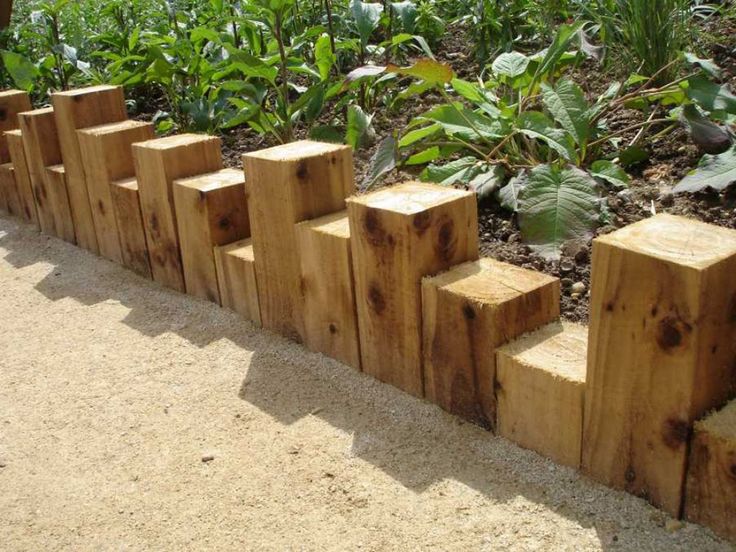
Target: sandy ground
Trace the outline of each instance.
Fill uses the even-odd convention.
[[[211,304],[168,291],[113,264],[6,218],[0,222],[0,550],[230,550],[730,550],[706,529],[688,524],[680,526],[642,501],[605,488],[398,391],[262,330]]]

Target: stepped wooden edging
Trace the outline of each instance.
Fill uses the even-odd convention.
[[[559,322],[560,281],[546,275],[478,257],[477,209],[473,193],[429,184],[409,183],[356,197],[350,147],[303,141],[243,155],[245,172],[223,168],[219,138],[188,134],[155,139],[151,124],[127,120],[121,87],[102,86],[53,94],[54,108],[32,110],[27,93],[15,91],[0,92],[0,193],[0,209],[35,224],[43,232],[80,245],[174,289],[217,302],[264,326],[483,426],[560,463],[579,469],[604,483],[640,495],[670,513],[705,525],[736,542],[736,278],[736,231],[661,214],[593,241],[590,329]]]

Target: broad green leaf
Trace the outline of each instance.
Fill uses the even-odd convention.
[[[355,151],[371,142],[374,134],[371,123],[372,117],[364,112],[358,105],[351,105],[348,109],[347,124],[346,141]]]
[[[378,27],[383,9],[383,6],[379,3],[369,3],[358,0],[351,0],[350,5],[350,10],[356,25],[363,47],[366,47],[373,31]]]
[[[438,124],[432,124],[422,128],[410,131],[399,140],[399,148],[404,148],[431,136],[440,131],[442,127]]]
[[[475,157],[465,157],[440,165],[430,165],[422,172],[420,176],[423,181],[434,182],[443,185],[451,185],[460,182],[467,183],[470,179],[476,175],[479,170],[478,161]]]
[[[491,166],[488,171],[480,173],[469,182],[470,189],[476,192],[478,201],[484,200],[492,196],[495,192],[501,188],[505,179],[506,175],[504,168],[500,165]]]
[[[499,202],[502,207],[513,212],[517,212],[519,207],[519,197],[527,182],[527,180],[524,173],[512,178],[499,192]]]
[[[572,25],[563,25],[559,27],[552,44],[546,51],[535,73],[534,81],[538,82],[544,77],[554,72],[559,62],[575,39],[579,30],[583,28],[584,22],[579,22]]]
[[[523,134],[531,138],[541,140],[557,153],[564,159],[575,162],[578,160],[578,156],[573,137],[566,131],[554,127],[554,123],[547,116],[540,112],[530,111],[526,111],[517,120],[519,131]]]
[[[313,140],[332,143],[343,143],[343,136],[339,129],[333,126],[325,125],[314,126],[310,131],[310,138]]]
[[[493,73],[497,76],[504,76],[512,79],[523,75],[527,70],[530,60],[526,55],[518,52],[510,52],[499,55],[494,61],[491,66]]]
[[[619,158],[618,160],[621,165],[626,168],[634,166],[649,159],[649,154],[645,149],[638,145],[634,145],[627,148],[619,153]]]
[[[728,131],[718,125],[703,115],[695,105],[690,104],[685,106],[682,111],[682,120],[686,127],[694,143],[706,153],[713,154],[719,154],[724,152],[730,148],[732,143],[732,138]]]
[[[379,145],[375,153],[371,158],[369,171],[364,182],[364,187],[368,189],[380,178],[395,168],[398,160],[398,151],[396,140],[394,136],[387,136]]]
[[[468,141],[476,141],[481,138],[492,140],[503,138],[503,128],[499,121],[477,113],[464,107],[460,104],[440,106],[416,118],[419,120],[423,119],[433,121],[441,125],[446,134]]]
[[[693,192],[698,192],[710,188],[719,191],[724,190],[736,181],[736,146],[726,152],[719,155],[705,155],[697,168],[685,177],[674,189],[674,193]]]
[[[539,165],[525,174],[526,184],[520,194],[518,206],[519,226],[524,240],[541,255],[550,258],[558,257],[561,244],[574,239],[581,240],[590,238],[600,221],[600,203],[595,179],[584,171],[573,166],[562,167],[555,165]]]
[[[336,57],[331,48],[331,44],[329,35],[325,33],[320,36],[315,43],[314,51],[315,55],[315,62],[322,80],[327,80],[329,77],[331,69],[336,62]]]
[[[230,61],[232,66],[248,77],[253,78],[261,78],[266,80],[270,83],[275,86],[278,73],[278,68],[274,66],[269,65],[262,60],[243,51],[235,51],[235,53],[231,53]]]
[[[437,84],[447,84],[451,82],[455,75],[451,67],[448,65],[429,58],[421,58],[410,67],[401,67],[391,64],[386,67],[387,71],[407,76],[418,78],[428,83]]]
[[[39,71],[35,65],[23,56],[17,53],[3,50],[1,53],[4,66],[18,88],[29,92],[33,89],[35,80],[39,75]]]
[[[688,79],[687,96],[705,110],[710,112],[717,111],[724,111],[732,114],[736,114],[736,97],[731,93],[726,85],[718,85],[700,76],[696,76]]]
[[[689,52],[684,52],[684,59],[689,65],[697,67],[701,69],[711,77],[717,79],[721,78],[721,68],[715,63],[713,59],[703,59],[694,54]]]
[[[630,179],[626,172],[620,167],[611,161],[605,160],[598,160],[591,165],[590,169],[590,173],[595,177],[605,181],[617,188],[625,188],[629,185]]]
[[[588,113],[589,106],[581,89],[575,83],[568,79],[563,79],[553,87],[546,84],[542,84],[543,102],[558,124],[574,138],[576,144],[584,147],[590,137],[590,127]]]
[[[350,85],[364,78],[377,76],[387,71],[385,66],[366,65],[353,70],[346,75],[342,88],[342,92],[346,90],[350,87]]]
[[[405,161],[405,165],[411,166],[425,164],[431,162],[440,157],[441,153],[439,146],[433,146],[415,154],[411,156]]]
[[[410,33],[414,32],[417,11],[416,7],[412,1],[406,0],[399,2],[392,2],[390,5],[392,10],[398,17],[401,22],[401,26],[403,30]]]

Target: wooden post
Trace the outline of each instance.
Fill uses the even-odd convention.
[[[312,350],[322,353],[360,370],[360,358],[358,328],[350,243],[350,230],[347,210],[300,223],[296,227],[297,241],[300,253],[303,302],[304,344]]]
[[[264,327],[298,341],[302,335],[300,266],[294,227],[296,223],[345,209],[345,198],[355,190],[351,147],[307,141],[301,141],[243,155],[248,194],[253,246],[257,261],[256,266],[261,315]]]
[[[725,408],[695,423],[688,470],[685,515],[688,520],[705,525],[719,535],[736,543],[736,401],[731,401]]]
[[[130,178],[111,183],[111,194],[113,209],[116,220],[121,249],[122,265],[144,277],[151,279],[152,274],[149,256],[140,204],[138,184],[136,178]]]
[[[246,199],[243,171],[233,169],[223,169],[215,172],[174,181],[174,196],[184,277],[187,293],[221,304],[213,247],[227,244],[251,236]]]
[[[19,129],[5,132],[11,160],[15,169],[15,177],[18,190],[22,214],[23,218],[35,225],[40,231],[40,227],[31,179],[26,158],[21,131]]]
[[[56,116],[63,161],[66,169],[66,177],[70,203],[79,246],[99,254],[99,248],[90,204],[85,170],[78,139],[77,130],[128,119],[122,86],[101,85],[54,93],[51,97]]]
[[[736,232],[679,217],[660,214],[593,241],[590,331],[582,466],[585,472],[603,483],[646,498],[675,517],[681,513],[688,441],[693,422],[734,395],[736,376]]]
[[[235,311],[258,326],[261,326],[261,322],[255,264],[255,258],[251,239],[247,238],[231,244],[214,247],[217,274],[222,306]]]
[[[88,128],[77,131],[82,162],[84,166],[92,216],[100,254],[104,257],[121,264],[123,261],[119,233],[112,203],[111,183],[116,181],[133,177],[135,173],[131,144],[155,138],[152,123],[127,120]]]
[[[422,285],[423,317],[423,344],[425,391],[427,399],[448,411],[491,430],[495,430],[496,410],[494,387],[496,376],[496,349],[507,342],[557,319],[560,311],[560,280],[541,273],[524,269],[490,259],[482,259],[478,261],[466,263],[440,275],[424,279]]]
[[[585,387],[587,340],[587,328],[578,325],[554,323],[507,345],[497,351],[497,365],[498,434],[526,448],[534,450],[558,463],[577,469],[580,463]]]
[[[71,243],[76,244],[75,230],[69,198],[65,169],[64,165],[54,165],[56,166],[47,167],[45,173],[45,191],[48,202],[50,206],[54,221],[55,235],[60,238]]]
[[[15,130],[19,128],[19,124],[18,117],[19,113],[33,110],[28,93],[20,90],[8,90],[6,91],[0,91],[0,164],[4,164],[11,161],[5,131]]]
[[[421,279],[448,269],[458,263],[478,259],[478,234],[476,198],[474,193],[429,184],[407,183],[348,200],[362,368],[364,372],[417,396],[423,396]]]
[[[141,208],[151,264],[153,279],[166,286],[181,292],[185,292],[185,287],[173,194],[173,181],[179,179],[216,171],[222,169],[221,142],[219,138],[204,135],[184,134],[133,144],[133,153],[139,190]]]
[[[24,150],[34,195],[41,231],[47,234],[59,237],[62,235],[61,229],[56,229],[56,219],[54,215],[53,205],[50,201],[46,188],[46,167],[61,164],[61,152],[58,137],[55,117],[52,108],[45,108],[28,112],[20,113],[19,118]]]
[[[9,25],[11,20],[13,4],[13,0],[5,0],[0,3],[0,30],[7,28]]]
[[[11,215],[20,216],[21,208],[20,198],[18,192],[14,167],[11,162],[0,165],[0,189],[2,190],[3,204],[6,211]]]

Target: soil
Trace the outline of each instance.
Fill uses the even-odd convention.
[[[520,550],[570,550],[725,551],[734,549],[703,527],[674,520],[635,497],[602,486],[399,391],[289,341],[258,329],[217,305],[172,292],[70,244],[40,234],[26,224],[0,216],[0,549],[10,552],[32,550]]]

